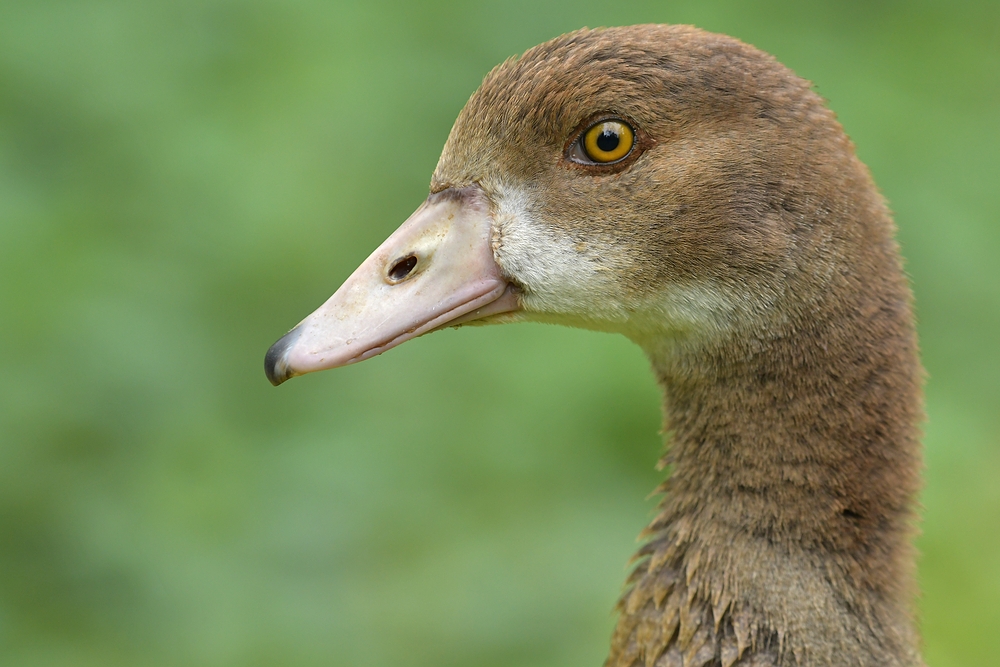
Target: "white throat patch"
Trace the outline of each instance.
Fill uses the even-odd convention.
[[[493,251],[498,264],[524,288],[522,300],[527,311],[543,320],[596,329],[619,329],[613,323],[623,324],[630,319],[615,271],[628,269],[624,266],[612,266],[608,261],[614,254],[610,247],[592,241],[572,240],[549,228],[533,216],[531,198],[523,190],[507,186],[494,199]]]
[[[493,252],[500,267],[524,288],[522,302],[528,319],[621,333],[635,340],[668,337],[695,340],[730,334],[740,319],[767,305],[745,287],[724,285],[715,281],[689,281],[669,283],[638,294],[619,278],[633,269],[625,246],[601,241],[582,230],[578,238],[571,238],[547,225],[535,215],[530,192],[507,185],[493,195]]]

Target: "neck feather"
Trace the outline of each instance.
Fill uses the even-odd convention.
[[[739,664],[862,665],[921,665],[909,602],[914,594],[911,540],[914,530],[914,499],[919,483],[920,373],[907,286],[895,265],[885,272],[890,276],[868,292],[835,289],[819,300],[808,317],[768,328],[766,335],[747,335],[712,346],[667,354],[649,351],[664,394],[669,450],[661,463],[671,471],[660,489],[665,495],[621,604],[622,613],[607,665],[681,665]]]

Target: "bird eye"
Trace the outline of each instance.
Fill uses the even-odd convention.
[[[619,161],[630,153],[635,143],[634,133],[631,127],[619,120],[607,120],[596,123],[586,130],[578,141],[580,148],[586,159],[581,161],[602,164],[607,164]]]

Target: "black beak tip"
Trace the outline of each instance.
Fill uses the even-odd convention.
[[[265,356],[264,365],[265,374],[272,385],[277,386],[294,376],[295,372],[287,365],[287,351],[294,343],[300,333],[299,329],[295,328],[280,339],[271,346]]]

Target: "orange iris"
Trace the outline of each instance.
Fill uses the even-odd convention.
[[[634,144],[634,134],[632,129],[623,122],[615,120],[609,120],[597,123],[585,132],[583,144],[587,156],[596,163],[609,163],[617,161],[628,155]]]

